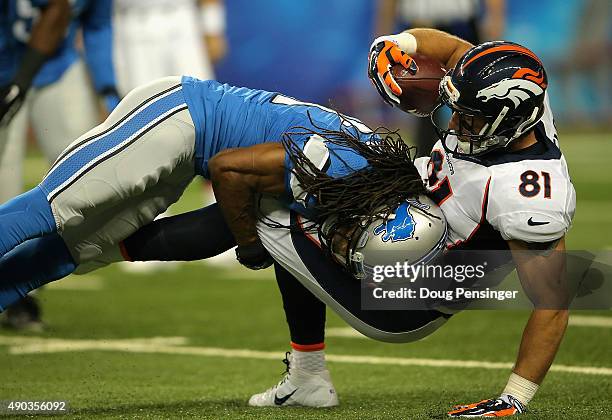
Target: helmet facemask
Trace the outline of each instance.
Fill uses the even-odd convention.
[[[476,157],[492,151],[493,150],[507,146],[511,139],[501,135],[487,133],[490,128],[490,123],[486,123],[475,132],[474,125],[478,118],[483,116],[458,110],[453,108],[442,101],[434,110],[431,115],[431,119],[437,134],[443,145],[447,151],[459,156],[469,156]],[[450,120],[448,119],[440,118],[440,114],[448,114],[453,113],[457,119],[456,128],[449,128]],[[457,146],[451,146],[447,142],[448,136],[456,136],[457,140]]]
[[[360,279],[364,279],[363,255],[355,250],[361,248],[367,239],[367,227],[370,218],[363,217],[355,221],[354,226],[339,226],[337,217],[329,216],[320,227],[319,234],[324,248],[333,261],[342,266],[355,278]]]

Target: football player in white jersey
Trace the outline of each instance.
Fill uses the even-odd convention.
[[[377,38],[371,46],[369,75],[380,94],[388,103],[397,104],[401,90],[389,72],[390,66],[402,60],[394,59],[418,52],[436,59],[451,69],[440,83],[441,104],[435,112],[446,105],[453,113],[447,128],[438,127],[439,141],[435,144],[430,157],[417,159],[417,165],[432,198],[439,204],[449,223],[448,249],[511,250],[522,285],[531,291],[539,287],[539,299],[558,299],[550,283],[560,280],[564,274],[563,252],[565,248],[564,237],[571,224],[575,208],[575,194],[564,157],[560,150],[552,115],[546,94],[547,77],[541,60],[527,48],[510,42],[491,42],[475,46],[442,32],[426,29],[413,29],[400,34]],[[449,416],[504,416],[523,412],[546,374],[558,349],[567,325],[568,311],[559,304],[553,309],[534,309],[524,330],[517,359],[507,385],[500,397],[458,407],[449,412]],[[521,250],[541,249],[561,251],[525,257]]]
[[[546,93],[547,79],[543,65],[537,56],[525,47],[509,42],[492,42],[476,46],[443,32],[429,29],[414,29],[402,34],[377,38],[371,48],[369,74],[381,96],[390,104],[398,103],[401,90],[390,74],[390,67],[398,63],[419,73],[409,55],[417,52],[435,58],[451,70],[440,83],[441,103],[437,112],[445,105],[453,113],[447,127],[438,127],[440,141],[435,145],[429,158],[417,159],[416,164],[430,196],[440,207],[448,223],[447,256],[460,255],[452,250],[501,250],[516,267],[523,287],[536,306],[524,330],[517,359],[506,386],[498,397],[456,407],[449,412],[449,416],[498,417],[522,413],[534,395],[552,363],[566,329],[568,317],[568,296],[561,284],[565,276],[564,237],[571,224],[575,207],[575,192],[570,180],[565,160],[559,148]],[[324,306],[293,282],[281,279],[289,276],[276,269],[291,335],[293,352],[288,360],[288,374],[279,384],[250,398],[249,404],[259,406],[301,405],[315,407],[330,406],[329,402],[308,397],[328,394],[335,390],[325,367],[323,333],[325,321]],[[294,239],[292,248],[286,249],[294,262],[287,262],[277,245],[282,241],[267,240],[275,235],[260,227],[259,234],[270,253],[280,263],[286,262],[292,275],[310,290],[309,283],[327,275],[317,271],[311,255],[299,249],[299,241]],[[300,395],[300,388],[309,391]]]

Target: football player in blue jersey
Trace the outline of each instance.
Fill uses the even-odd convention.
[[[94,90],[103,98],[108,113],[118,104],[111,53],[112,40],[111,23],[111,0],[6,0],[2,5],[0,29],[0,177],[4,180],[0,185],[0,203],[23,192],[23,165],[28,122],[33,129],[37,141],[49,163],[53,162],[70,141],[100,123],[98,102]],[[14,328],[40,328],[39,310],[33,296],[12,307],[3,323]],[[76,35],[79,30],[83,34],[84,61],[76,45]]]
[[[76,33],[82,29],[85,59],[95,90],[102,96],[109,112],[117,105],[119,100],[115,87],[115,79],[112,59],[111,0],[92,1],[88,0],[9,0],[3,4],[0,39],[0,126],[8,126],[26,100],[26,94],[31,90],[32,123],[46,154],[52,162],[66,145],[66,134],[71,135],[76,128],[81,133],[96,124],[95,107],[82,109],[91,104],[90,98],[74,97],[78,90],[87,88],[89,81],[83,67],[79,69],[80,55],[76,46]],[[39,98],[45,95],[54,95],[54,108],[61,109],[69,104],[58,105],[58,100],[70,96],[70,102],[77,102],[79,107],[66,109],[62,115],[53,112],[48,100]],[[49,128],[59,131],[63,128],[53,125],[54,116],[68,121],[82,119],[85,113],[90,120],[73,129],[67,122],[60,136]],[[62,91],[42,92],[42,88],[61,85],[77,84],[73,91]],[[47,146],[49,137],[62,137],[58,145]],[[40,122],[37,118],[45,118],[37,114],[52,114]],[[47,106],[41,109],[35,102],[44,102]]]
[[[239,262],[255,270],[269,266],[273,262],[257,235],[254,213],[258,194],[272,195],[293,210],[313,219],[342,210],[351,215],[374,214],[374,209],[390,209],[403,199],[423,189],[406,144],[390,135],[380,137],[359,121],[315,104],[304,103],[280,94],[225,85],[214,81],[202,81],[187,77],[168,77],[131,91],[104,123],[81,136],[64,151],[38,186],[0,206],[0,309],[44,284],[93,265],[123,260],[121,242],[153,220],[179,198],[196,174],[211,179],[224,219],[229,220]],[[325,179],[327,183],[305,191],[298,178],[313,173]],[[350,198],[327,200],[327,192],[346,189],[347,185],[354,187]],[[374,194],[367,200],[358,192],[366,186],[375,187],[387,194]]]
[[[3,85],[0,89],[0,124],[7,125],[19,109],[34,78],[49,56],[53,54],[61,42],[70,19],[70,8],[67,0],[51,0],[46,7],[42,9],[37,23],[31,27],[31,34],[22,41],[21,50],[19,56],[14,46],[16,42],[15,35],[26,32],[25,24],[21,25],[9,18],[11,5],[14,9],[14,14],[18,11],[16,3],[7,2],[3,5],[2,28],[0,35],[2,65],[0,69],[0,75]],[[31,6],[28,11],[33,14]]]
[[[40,88],[58,81],[64,74],[80,57],[75,40],[79,29],[83,31],[85,59],[96,91],[103,95],[111,110],[119,102],[116,96],[114,70],[112,64],[112,53],[111,0],[74,0],[9,0],[3,4],[2,29],[0,36],[1,53],[0,80],[2,84],[2,108],[0,108],[0,120],[5,126],[17,111],[30,87]],[[7,97],[8,90],[19,88],[19,92]],[[14,101],[13,96],[19,99]]]

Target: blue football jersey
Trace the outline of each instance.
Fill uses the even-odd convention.
[[[367,161],[354,150],[328,142],[321,136],[312,133],[321,133],[325,130],[343,131],[348,132],[362,141],[369,141],[373,139],[372,131],[360,121],[316,104],[302,102],[278,93],[232,86],[214,81],[203,81],[189,77],[183,77],[182,82],[185,99],[196,128],[196,172],[208,179],[208,161],[223,149],[245,147],[268,142],[281,142],[286,133],[292,133],[291,138],[317,167],[333,177],[339,177],[367,167]],[[285,164],[286,168],[285,199],[290,203],[290,207],[307,215],[308,204],[313,198],[305,195],[292,175],[292,161],[287,157]]]
[[[79,56],[75,46],[75,39],[78,29],[82,29],[87,61],[90,69],[95,87],[99,90],[115,86],[115,78],[112,63],[111,0],[71,0],[72,18],[65,37],[61,44],[53,55],[44,65],[33,80],[33,86],[38,87],[46,86],[57,81]],[[41,9],[48,5],[48,0],[5,0],[0,20],[0,84],[6,84],[10,82],[18,68],[24,51],[29,40],[33,26],[41,13]]]

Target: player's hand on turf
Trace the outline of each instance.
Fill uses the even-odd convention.
[[[516,399],[510,395],[504,394],[504,396],[496,399],[490,399],[471,404],[454,406],[453,410],[448,412],[448,417],[501,417],[517,415],[525,412],[525,407]]]
[[[236,249],[236,255],[239,262],[246,267],[253,270],[257,270],[264,269],[272,265],[274,261],[273,259],[260,241],[259,241],[246,245],[239,245]]]
[[[386,102],[393,106],[400,103],[399,97],[403,92],[392,76],[391,71],[391,67],[395,64],[400,64],[410,72],[415,75],[418,69],[414,60],[406,53],[399,48],[397,43],[390,36],[383,36],[375,39],[371,46],[369,56],[368,75],[379,93]]]
[[[17,84],[11,84],[1,87],[0,88],[0,127],[8,125],[12,119],[19,110],[23,102],[26,93],[25,89],[20,88]]]

